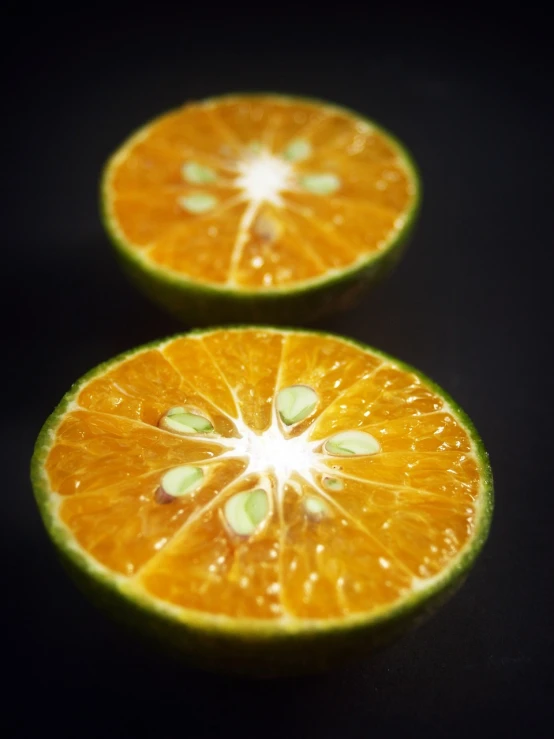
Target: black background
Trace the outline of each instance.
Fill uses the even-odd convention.
[[[2,453],[5,457],[1,526],[4,708],[1,714],[7,737],[32,736],[51,730],[59,737],[189,736],[361,737],[403,732],[410,736],[542,736],[553,717],[553,551],[551,301],[554,124],[548,24],[532,7],[486,13],[465,6],[459,10],[396,5],[387,9],[344,2],[332,6],[194,7],[183,3],[179,12],[157,2],[147,9],[97,5],[67,12],[55,7],[4,6],[4,132],[2,301],[4,359]],[[421,221],[411,248],[392,277],[347,314],[333,316],[317,325],[371,343],[419,367],[451,392],[472,417],[489,450],[495,478],[496,510],[490,539],[465,587],[431,621],[373,660],[322,677],[263,682],[208,676],[179,667],[135,642],[87,604],[62,571],[43,530],[28,481],[28,463],[40,425],[73,381],[95,364],[127,349],[181,328],[134,291],[120,274],[100,225],[97,209],[98,178],[104,160],[138,124],[186,100],[237,90],[272,90],[325,98],[356,109],[382,123],[405,141],[421,167],[425,188]]]

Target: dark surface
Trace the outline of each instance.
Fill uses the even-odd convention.
[[[3,183],[7,235],[3,244],[4,362],[2,448],[6,477],[1,514],[3,654],[6,737],[37,736],[54,727],[56,736],[185,736],[366,737],[402,730],[411,736],[541,736],[553,717],[553,534],[551,355],[553,121],[546,22],[535,15],[502,16],[486,21],[469,13],[445,18],[422,9],[409,13],[396,5],[389,14],[342,4],[324,21],[318,12],[291,8],[279,15],[235,11],[226,18],[210,7],[202,18],[172,14],[156,3],[148,13],[112,16],[108,9],[69,14],[4,10],[12,46],[7,66]],[[118,272],[97,214],[97,181],[104,160],[129,132],[152,116],[185,100],[241,89],[286,91],[330,99],[375,118],[405,141],[421,167],[426,191],[420,226],[410,251],[393,276],[353,311],[317,324],[375,345],[419,367],[452,393],[473,419],[491,453],[497,504],[490,540],[467,584],[431,621],[374,660],[319,678],[256,683],[192,673],[152,654],[118,630],[88,605],[62,571],[42,528],[27,478],[33,442],[44,419],[75,379],[97,363],[131,347],[178,330],[179,326],[135,292]]]

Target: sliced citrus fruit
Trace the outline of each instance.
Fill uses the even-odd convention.
[[[417,371],[377,351],[336,336],[299,331],[248,327],[197,332],[157,342],[102,365],[75,384],[46,424],[37,442],[32,471],[33,486],[50,536],[81,582],[119,617],[138,623],[204,666],[264,673],[316,669],[389,640],[445,597],[461,581],[485,541],[492,512],[492,480],[486,454],[472,424],[450,397]]]
[[[382,128],[352,112],[333,105],[275,95],[243,95],[217,98],[190,104],[162,116],[140,129],[108,161],[102,183],[103,220],[128,272],[149,295],[183,319],[199,324],[250,320],[289,322],[309,319],[350,304],[361,289],[395,261],[415,219],[419,201],[419,182],[413,162],[404,147]]]

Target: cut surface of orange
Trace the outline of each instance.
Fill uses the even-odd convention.
[[[139,130],[111,158],[105,171],[102,194],[106,225],[122,256],[147,278],[164,281],[175,288],[205,290],[205,302],[215,293],[235,296],[254,295],[260,297],[320,288],[327,282],[375,267],[402,242],[416,214],[419,193],[418,178],[409,154],[394,138],[370,121],[334,105],[275,95],[236,95],[192,103],[164,115]]]
[[[466,572],[486,538],[492,507],[491,477],[486,454],[469,420],[447,395],[415,370],[377,351],[339,337],[308,332],[262,328],[236,328],[197,332],[158,342],[106,363],[79,382],[68,394],[39,437],[33,463],[33,481],[41,510],[54,541],[88,578],[102,584],[120,600],[128,600],[165,621],[246,639],[338,630],[376,623],[417,608]]]

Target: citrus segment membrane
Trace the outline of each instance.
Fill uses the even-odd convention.
[[[268,291],[286,289],[322,279],[335,271],[353,268],[389,249],[402,233],[417,203],[417,178],[403,150],[388,134],[353,113],[331,105],[277,96],[229,96],[188,104],[149,123],[121,147],[108,164],[103,191],[108,227],[125,249],[141,259],[144,266],[155,267],[201,284],[237,291]]]
[[[475,433],[464,416],[437,387],[409,367],[370,349],[333,336],[273,329],[247,328],[210,331],[174,338],[108,363],[79,384],[48,435],[42,472],[50,514],[63,528],[71,547],[81,552],[93,569],[123,581],[127,590],[148,601],[218,617],[258,619],[278,624],[313,619],[327,621],[375,613],[402,603],[448,574],[471,547],[489,513],[488,468]]]

